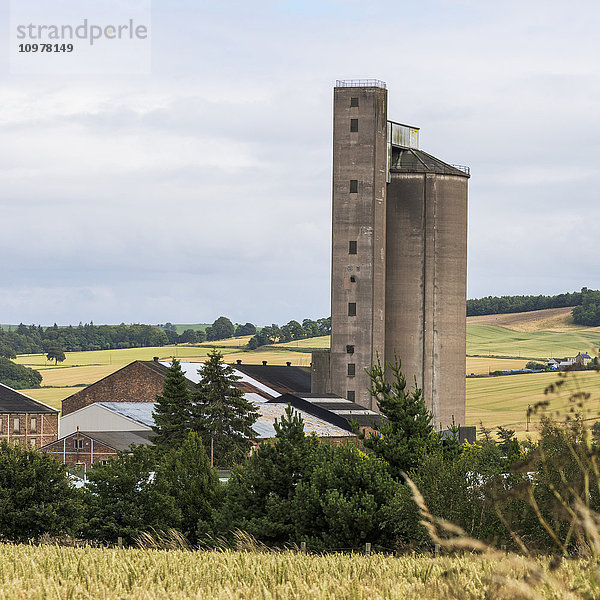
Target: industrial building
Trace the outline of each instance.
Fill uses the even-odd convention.
[[[332,276],[331,286],[332,318],[331,351],[313,353],[311,392],[318,394],[334,393],[371,410],[378,410],[369,393],[370,379],[366,372],[379,358],[382,362],[393,361],[397,352],[409,385],[413,380],[422,389],[427,406],[433,412],[436,429],[465,423],[466,317],[467,219],[468,168],[448,164],[419,149],[419,129],[388,120],[386,83],[376,80],[337,81],[334,91],[333,114]]]

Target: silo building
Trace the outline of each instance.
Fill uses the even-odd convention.
[[[410,386],[414,381],[422,389],[427,406],[433,413],[436,427],[445,429],[453,423],[465,426],[467,207],[469,169],[449,164],[419,149],[419,129],[388,120],[386,84],[376,80],[338,81],[334,90],[333,137],[332,277],[331,286],[332,316],[331,351],[313,354],[312,393],[337,395],[377,411],[369,392],[370,381],[366,372],[376,360],[393,361],[395,352],[401,358],[403,371]]]

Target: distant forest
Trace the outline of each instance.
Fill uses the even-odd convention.
[[[514,313],[553,308],[572,307],[582,304],[582,295],[588,291],[587,288],[583,288],[581,292],[565,293],[552,296],[539,295],[503,296],[499,297],[495,296],[490,296],[478,299],[473,299],[467,300],[467,316],[499,314]]]

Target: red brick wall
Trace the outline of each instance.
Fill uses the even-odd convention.
[[[154,402],[157,395],[161,394],[163,390],[164,375],[138,361],[135,361],[105,378],[67,398],[62,403],[62,414],[65,415],[97,402]]]
[[[95,440],[83,434],[79,433],[80,448],[77,447],[78,434],[74,433],[66,437],[56,441],[43,450],[54,455],[58,461],[71,466],[79,463],[84,465],[89,468],[93,465],[91,464],[117,457],[117,452],[112,448]]]
[[[23,446],[34,447],[38,449],[45,445],[53,442],[58,439],[58,413],[45,414],[23,413],[21,414],[12,413],[8,414],[0,414],[0,440],[5,439],[12,443],[17,442]],[[14,419],[19,418],[19,433],[14,433]],[[33,420],[35,417],[36,423],[35,431],[32,431]]]

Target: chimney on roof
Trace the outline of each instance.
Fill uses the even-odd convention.
[[[287,363],[286,361],[286,366],[290,367],[291,366],[291,362],[289,360]]]
[[[153,361],[156,362],[160,361],[159,360],[159,357],[155,356],[154,358],[153,356]]]
[[[262,363],[263,366],[266,366],[267,365],[267,361],[265,360],[263,360]]]
[[[242,360],[241,359],[237,359],[236,363],[239,365],[243,364],[242,363]]]

